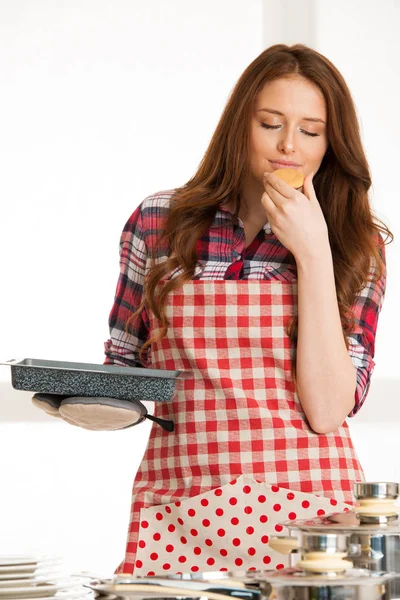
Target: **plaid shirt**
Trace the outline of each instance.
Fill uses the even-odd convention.
[[[139,350],[149,336],[149,318],[145,308],[126,329],[127,320],[142,301],[144,277],[150,267],[149,249],[153,250],[157,241],[164,229],[173,189],[150,196],[141,203],[125,225],[120,242],[120,273],[114,303],[109,317],[110,339],[105,342],[105,363],[126,366],[151,366],[151,351],[145,353],[143,364],[139,358]],[[197,242],[198,263],[195,270],[194,279],[255,279],[295,281],[297,277],[295,265],[289,261],[289,252],[278,240],[267,223],[247,248],[242,221],[220,205],[209,229]],[[357,298],[352,308],[355,318],[355,330],[349,337],[349,353],[357,372],[357,381],[354,407],[349,416],[354,416],[362,405],[367,395],[374,366],[374,351],[377,322],[384,298],[386,277],[386,270],[379,282],[369,282]],[[168,246],[157,249],[156,262],[162,262],[168,257]],[[167,277],[171,278],[180,273],[178,269]],[[383,244],[381,257],[385,258]]]

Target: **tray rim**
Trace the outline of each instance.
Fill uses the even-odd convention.
[[[0,363],[0,365],[6,366],[10,366],[12,370],[16,368],[29,369],[42,369],[53,370],[56,372],[64,371],[80,373],[86,373],[129,376],[138,377],[173,379],[184,378],[189,375],[189,371],[181,370],[175,370],[153,369],[150,367],[133,367],[116,365],[112,365],[66,361],[58,361],[26,357],[21,359],[11,359]],[[24,361],[35,361],[35,364],[24,364]],[[40,362],[45,362],[48,364],[40,364]],[[94,369],[93,367],[100,367]]]

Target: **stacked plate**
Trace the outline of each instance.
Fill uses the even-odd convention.
[[[82,585],[88,581],[85,577],[68,576],[62,572],[61,561],[50,557],[16,556],[0,556],[0,600],[23,600],[31,598],[37,600],[91,600],[95,597],[92,591]]]

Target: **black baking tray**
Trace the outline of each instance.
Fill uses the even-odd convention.
[[[41,393],[75,396],[109,397],[127,400],[132,400],[162,402],[170,402],[174,393],[177,379],[189,376],[187,371],[183,371],[152,369],[148,368],[124,367],[112,365],[57,361],[28,358],[18,360],[14,359],[0,364],[11,366],[11,379],[12,385],[15,389]]]

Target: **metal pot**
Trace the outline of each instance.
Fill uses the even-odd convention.
[[[392,571],[400,573],[400,522],[397,513],[390,515],[376,515],[372,516],[364,514],[362,510],[358,509],[359,529],[351,534],[351,542],[359,547],[359,551],[352,555],[352,559],[355,565],[374,571]],[[396,500],[399,495],[399,484],[395,483],[367,482],[355,484],[355,496],[361,502],[366,499],[386,500]],[[398,598],[400,594],[400,580],[396,579],[390,583],[387,598]]]
[[[340,533],[349,535],[348,557],[353,563],[355,567],[367,569],[372,572],[394,572],[400,574],[400,522],[395,506],[393,512],[389,504],[399,497],[399,484],[390,482],[365,482],[355,484],[355,497],[362,505],[349,512],[334,514],[307,520],[284,523],[290,530],[305,533]],[[400,579],[396,578],[389,583],[385,595],[385,600],[400,598]],[[384,514],[379,514],[379,508],[374,509],[376,514],[371,514],[373,511],[368,503],[374,501],[382,504]]]
[[[301,553],[301,559],[299,564],[305,561],[308,563],[313,560],[334,558],[338,563],[342,562],[342,568],[337,571],[344,571],[354,565],[345,560],[351,547],[350,540],[350,534],[341,532],[305,531],[299,531],[298,537],[286,536],[280,536],[272,537],[269,544],[271,548],[283,554]]]
[[[390,574],[374,573],[363,570],[349,570],[344,574],[325,576],[310,574],[293,569],[277,573],[274,577],[269,579],[273,586],[277,600],[384,600],[387,585],[391,578]]]

